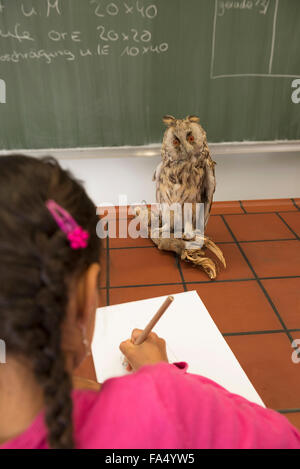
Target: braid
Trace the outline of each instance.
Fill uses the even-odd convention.
[[[6,342],[8,352],[13,355],[26,357],[31,365],[35,378],[43,390],[45,410],[45,422],[48,429],[48,440],[50,448],[63,449],[74,448],[72,414],[72,380],[66,368],[65,357],[62,348],[62,327],[65,319],[69,297],[69,284],[71,279],[82,272],[93,262],[99,262],[100,244],[96,234],[96,220],[95,207],[85,193],[80,184],[65,171],[51,158],[44,161],[21,156],[1,157],[0,164],[0,210],[2,215],[0,227],[0,256],[5,275],[0,275],[0,326],[1,336]],[[78,251],[72,251],[64,234],[59,229],[45,206],[45,200],[52,198],[72,214],[79,224],[89,231],[90,237],[88,248]],[[14,187],[18,187],[18,194],[14,196],[14,204],[11,208],[12,191]],[[18,285],[17,293],[14,285]]]
[[[37,379],[43,389],[45,405],[45,421],[48,428],[48,439],[50,447],[58,449],[71,449],[75,446],[73,442],[72,405],[71,394],[72,386],[71,379],[65,368],[65,361],[61,347],[61,330],[63,318],[62,312],[66,309],[68,298],[66,281],[64,277],[64,269],[58,255],[63,259],[65,257],[61,251],[57,252],[58,244],[54,238],[49,242],[46,237],[40,235],[37,250],[44,253],[41,259],[41,285],[36,298],[36,303],[41,321],[41,327],[47,339],[42,345],[34,363],[34,372]],[[64,250],[70,249],[66,246]]]

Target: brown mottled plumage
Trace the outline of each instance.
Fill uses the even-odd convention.
[[[217,267],[214,261],[205,255],[206,249],[210,250],[226,268],[226,263],[221,250],[203,232],[207,224],[209,217],[216,184],[214,167],[215,163],[210,156],[205,132],[199,123],[199,118],[195,116],[189,116],[185,119],[176,119],[171,116],[166,116],[163,120],[168,127],[164,135],[162,150],[162,162],[158,165],[153,178],[156,182],[156,198],[159,205],[159,215],[146,208],[139,208],[139,217],[148,223],[150,236],[159,249],[173,251],[184,260],[202,268],[212,280],[217,276]],[[198,230],[196,220],[196,205],[193,205],[193,217],[192,221],[176,224],[177,216],[182,221],[182,210],[184,203],[204,203],[204,227]],[[164,214],[168,212],[168,208],[170,217],[165,222]],[[176,203],[180,213],[176,212],[177,208],[169,208]],[[159,218],[159,223],[153,224],[153,220],[157,222]]]
[[[211,206],[216,185],[214,168],[215,162],[211,159],[207,143],[206,134],[199,122],[199,118],[195,116],[189,116],[185,119],[176,119],[171,116],[166,116],[163,120],[168,127],[164,135],[162,150],[162,161],[157,168],[154,175],[154,179],[156,182],[156,199],[158,203],[165,203],[169,204],[178,203],[204,203],[204,219],[205,227],[208,222]]]

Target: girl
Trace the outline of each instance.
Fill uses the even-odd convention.
[[[300,435],[284,417],[271,410],[267,410],[227,391],[208,379],[187,373],[187,364],[168,365],[164,341],[152,333],[142,345],[136,346],[131,339],[123,342],[120,347],[135,372],[125,377],[107,380],[100,389],[72,390],[72,373],[89,352],[98,297],[100,242],[96,235],[96,210],[81,185],[52,159],[39,160],[18,155],[0,158],[0,338],[6,343],[7,363],[0,365],[0,448],[257,448],[300,448]],[[140,333],[134,330],[132,339]]]

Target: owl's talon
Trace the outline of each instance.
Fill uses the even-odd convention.
[[[201,266],[206,273],[209,277],[211,279],[217,278],[216,277],[217,271],[215,263],[210,258],[206,257],[202,257],[203,255],[203,251],[199,250],[198,251],[194,250],[192,251],[188,250],[183,253],[183,255],[182,259],[185,260],[189,261],[198,266]]]
[[[205,247],[215,254],[215,255],[220,261],[223,265],[225,269],[226,267],[226,262],[222,252],[218,246],[211,240],[209,238],[205,237],[204,242]]]

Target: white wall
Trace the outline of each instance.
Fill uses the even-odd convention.
[[[273,153],[257,153],[212,155],[217,164],[216,168],[217,188],[214,199],[218,201],[227,200],[236,200],[300,197],[300,152],[275,152]],[[61,159],[62,166],[71,170],[77,177],[85,182],[85,186],[88,192],[97,205],[105,203],[118,204],[118,194],[127,194],[128,203],[140,202],[145,199],[148,203],[155,202],[155,194],[152,176],[155,169],[160,160],[160,156],[129,156],[115,157],[108,156],[99,158]]]

